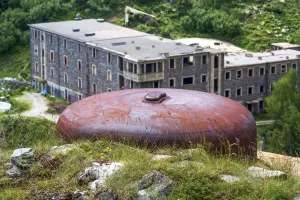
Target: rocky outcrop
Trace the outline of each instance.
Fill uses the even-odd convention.
[[[286,177],[286,173],[281,171],[271,170],[269,170],[262,168],[254,166],[250,167],[247,170],[248,175],[253,177],[266,178],[273,178]]]
[[[99,188],[94,196],[93,200],[118,200],[118,195],[111,189],[103,187]]]
[[[152,171],[142,177],[138,184],[138,199],[141,200],[163,200],[168,199],[168,197],[171,193],[175,185],[175,182],[167,176],[158,171]]]
[[[112,175],[123,166],[121,163],[114,162],[110,163],[104,163],[102,164],[94,162],[92,167],[89,167],[84,170],[84,172],[82,172],[78,175],[77,180],[78,184],[80,184],[80,185],[89,183],[90,187],[94,192],[100,187],[104,185],[105,181],[108,177]]]
[[[11,159],[11,164],[9,169],[6,172],[7,175],[11,177],[16,177],[20,176],[26,172],[34,162],[34,154],[31,148],[19,148],[21,149],[16,149],[11,156],[10,161]]]

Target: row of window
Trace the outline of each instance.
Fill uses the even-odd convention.
[[[239,79],[243,78],[243,70],[238,70],[234,73],[236,73],[236,78]],[[260,67],[259,70],[259,76],[262,76],[266,74],[265,67]],[[226,71],[225,74],[225,80],[231,80],[231,71]],[[287,71],[287,65],[283,64],[281,67],[280,72],[282,73],[286,73]],[[248,72],[247,77],[253,77],[254,75],[254,69],[248,69]],[[270,74],[276,74],[276,66],[271,66],[270,70]],[[292,68],[297,70],[297,65],[298,64],[294,63],[292,64]]]
[[[250,95],[254,94],[254,86],[248,86],[247,88],[246,95]],[[244,96],[243,95],[243,89],[241,88],[237,88],[236,91],[236,97]],[[224,96],[227,97],[231,98],[231,89],[225,89],[224,92]],[[266,92],[265,87],[264,85],[260,85],[258,89],[258,93],[264,93]],[[270,93],[273,89],[273,84],[270,84]]]
[[[195,84],[195,77],[193,76],[189,76],[187,77],[183,77],[182,80],[182,86],[192,85]],[[169,87],[174,88],[176,87],[176,78],[170,78],[169,81]],[[207,76],[208,75],[205,74],[201,75],[201,83],[207,83]]]

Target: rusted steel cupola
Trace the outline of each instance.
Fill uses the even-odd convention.
[[[231,152],[238,153],[242,152],[246,155],[251,156],[256,156],[256,125],[252,114],[243,106],[239,103],[227,98],[213,94],[189,90],[167,89],[137,89],[105,93],[89,97],[70,105],[61,115],[57,125],[57,133],[68,139],[99,139],[108,137],[113,140],[126,139],[134,140],[138,142],[151,142],[159,145],[170,144],[176,144],[187,146],[193,143],[201,143],[205,142],[213,144],[213,150],[220,152],[227,151],[230,144],[231,148]]]

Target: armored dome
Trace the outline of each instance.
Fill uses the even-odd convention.
[[[92,96],[79,101],[69,106],[61,115],[57,125],[57,133],[68,139],[99,139],[108,137],[113,140],[128,139],[140,142],[150,142],[160,145],[171,144],[176,144],[186,146],[193,143],[201,143],[206,142],[212,144],[214,150],[219,152],[226,151],[231,145],[231,151],[237,153],[243,152],[245,155],[256,156],[256,124],[252,114],[241,104],[230,99],[213,94],[190,90],[168,89],[132,89],[105,93]]]

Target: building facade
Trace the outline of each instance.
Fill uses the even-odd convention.
[[[225,96],[241,102],[247,106],[252,112],[261,112],[263,108],[263,99],[271,93],[270,85],[284,75],[289,68],[299,68],[300,52],[292,50],[282,50],[262,55],[250,54],[252,55],[229,54],[208,48],[203,48],[198,45],[186,45],[170,40],[108,23],[101,20],[90,19],[88,20],[79,20],[38,24],[30,24],[31,71],[32,85],[41,91],[45,91],[54,96],[61,97],[73,102],[94,94],[134,88],[176,88],[203,91]],[[286,71],[282,72],[283,64]],[[284,54],[283,59],[279,58]],[[275,73],[273,67],[276,66]]]

